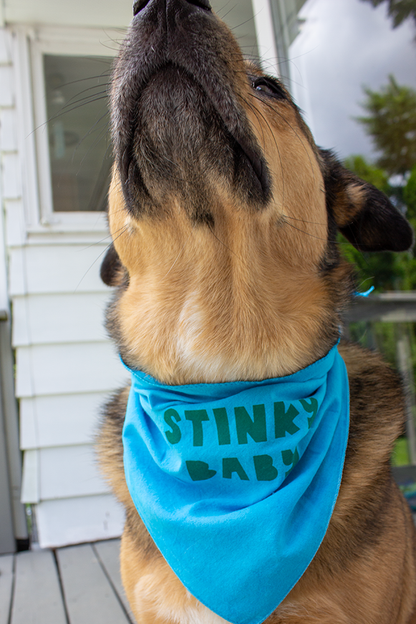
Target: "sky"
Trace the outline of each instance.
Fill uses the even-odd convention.
[[[292,93],[314,135],[317,144],[326,148],[332,148],[342,158],[355,154],[362,154],[372,161],[378,156],[372,147],[371,139],[365,135],[363,128],[352,118],[365,114],[359,103],[365,99],[362,89],[364,85],[376,90],[387,83],[389,73],[394,74],[398,82],[416,88],[416,44],[414,40],[416,29],[411,19],[396,29],[392,29],[391,22],[387,15],[387,2],[374,9],[370,3],[359,0],[308,0],[299,15],[305,19],[301,32],[290,48]]]

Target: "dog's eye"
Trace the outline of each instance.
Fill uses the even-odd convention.
[[[284,99],[286,97],[283,89],[278,82],[269,78],[261,77],[253,81],[252,85],[255,90],[260,92],[267,96],[280,99]]]

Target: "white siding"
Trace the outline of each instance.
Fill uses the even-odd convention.
[[[96,343],[75,343],[68,344],[38,345],[17,348],[16,353],[17,370],[16,375],[16,393],[20,397],[67,394],[71,393],[98,392],[112,391],[125,380],[126,376],[112,346],[108,342]],[[27,377],[30,370],[30,378]]]
[[[55,293],[68,294],[75,294],[85,292],[92,292],[101,293],[105,291],[105,287],[100,281],[98,274],[101,260],[107,246],[100,244],[68,244],[63,243],[50,245],[45,240],[45,244],[28,245],[10,249],[10,293],[14,296],[18,295]],[[16,182],[10,182],[9,186],[15,188]],[[9,219],[14,217],[9,214]]]
[[[56,0],[52,2],[47,0],[4,0],[4,9],[5,21],[12,23],[49,24],[58,24],[86,26],[125,27],[131,18],[132,0],[87,0],[74,0],[64,3]]]
[[[12,52],[12,36],[5,30],[0,27],[0,75],[5,84],[0,84],[0,208],[0,307],[5,310],[10,311],[10,304],[8,291],[7,258],[4,212],[4,192],[5,188],[10,195],[20,191],[18,180],[20,176],[18,170],[14,170],[9,166],[14,161],[18,166],[17,155],[17,146],[15,130],[17,121],[14,103]],[[4,514],[9,506],[9,501],[4,499],[10,495],[5,492],[5,479],[9,481],[14,530],[14,537],[24,540],[27,536],[26,518],[23,507],[20,502],[21,484],[21,459],[18,449],[18,433],[17,410],[14,394],[13,365],[13,355],[9,345],[11,331],[10,322],[2,322],[0,329],[1,347],[0,359],[1,377],[1,398],[4,421],[0,433],[0,437],[7,445],[7,459],[7,474],[3,473],[1,499],[4,521],[6,521]],[[11,194],[8,177],[10,169],[14,179],[14,189]],[[2,549],[6,547],[3,541]]]
[[[79,293],[75,295],[71,294],[34,295],[29,298],[22,296],[15,296],[13,312],[15,319],[13,341],[15,346],[25,346],[33,343],[38,344],[71,343],[75,341],[84,342],[101,342],[107,338],[103,323],[104,317],[103,313],[108,297],[108,293]],[[25,325],[26,316],[29,322]]]
[[[14,53],[25,48],[7,30],[0,30],[0,153],[3,212],[5,216],[9,266],[9,290],[13,313],[13,343],[16,353],[16,393],[20,403],[20,440],[24,455],[22,497],[25,502],[37,503],[36,507],[40,542],[42,546],[53,546],[119,535],[122,529],[123,515],[99,473],[93,447],[93,441],[101,407],[109,393],[125,382],[127,377],[103,328],[104,311],[110,292],[101,282],[98,275],[101,258],[106,249],[108,235],[101,214],[91,219],[89,228],[73,226],[62,232],[49,230],[27,218],[35,199],[27,175],[23,176],[22,155],[26,165],[31,149],[24,149],[29,137],[21,118],[31,119],[30,105],[22,102],[25,76],[19,74],[29,62],[23,63]],[[36,163],[31,162],[32,169],[36,170]]]
[[[38,245],[34,248],[27,244],[23,247],[11,247],[10,279],[13,307],[13,343],[16,350],[16,392],[20,402],[20,426],[21,448],[27,452],[29,461],[24,463],[24,501],[36,503],[39,537],[42,546],[54,546],[118,535],[122,528],[122,514],[108,494],[108,490],[99,473],[93,447],[101,406],[111,392],[127,381],[127,376],[112,345],[107,339],[103,326],[104,311],[109,294],[98,278],[99,263],[95,263],[89,279],[89,293],[75,288],[102,250],[84,255],[86,245]],[[105,518],[115,516],[111,523]]]
[[[81,446],[73,446],[41,449],[39,453],[40,499],[45,500],[64,499],[77,496],[84,496],[107,493],[108,489],[98,472],[96,457],[92,445],[85,445]]]
[[[73,445],[90,444],[96,431],[101,409],[108,395],[104,393],[85,393],[51,396],[38,396],[21,399],[20,404],[21,434],[21,446],[25,449],[32,449]]]
[[[94,496],[50,501],[44,501],[37,505],[37,515],[38,525],[42,527],[41,546],[46,547],[52,547],[59,543],[68,544],[74,544],[87,541],[93,541],[103,539],[109,539],[120,535],[124,520],[122,508],[111,495],[98,495]]]

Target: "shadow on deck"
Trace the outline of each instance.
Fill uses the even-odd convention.
[[[29,551],[0,557],[0,624],[134,624],[135,620],[130,611],[121,582],[119,568],[119,540],[108,541],[50,550]]]

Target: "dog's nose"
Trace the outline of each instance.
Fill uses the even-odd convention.
[[[211,11],[211,6],[209,0],[136,0],[133,5],[133,15],[135,16],[141,11],[146,8],[146,6],[150,4],[155,5],[159,5],[159,10],[171,8],[175,8],[175,5],[177,5],[179,9],[181,6],[188,5],[201,9]]]

